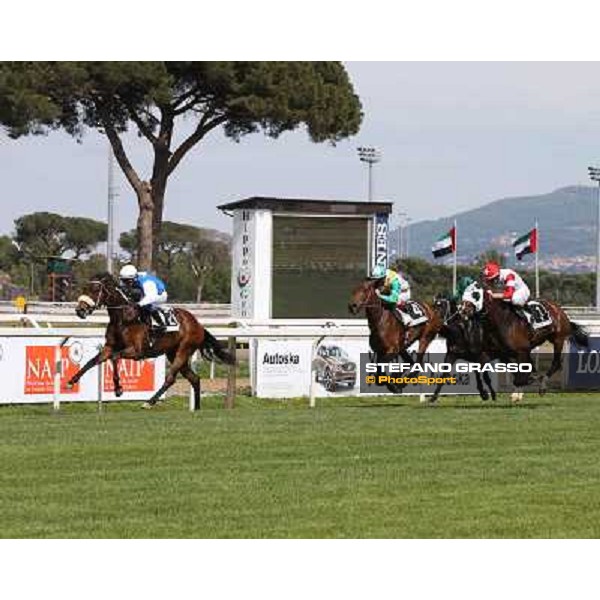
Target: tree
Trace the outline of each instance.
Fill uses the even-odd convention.
[[[10,237],[3,234],[0,238],[0,271],[10,273],[14,267],[20,260],[20,253]]]
[[[261,130],[272,138],[305,125],[311,141],[337,141],[357,133],[362,120],[361,105],[342,63],[337,62],[186,62],[0,62],[0,120],[12,137],[61,129],[80,139],[86,126],[106,133],[118,163],[136,195],[138,204],[138,262],[143,269],[151,268],[161,229],[167,181],[186,155],[212,131],[222,126],[227,137],[237,141],[243,136]],[[121,137],[131,124],[148,143],[152,153],[152,173],[145,179],[130,161]],[[178,145],[174,145],[175,125],[184,119],[193,120],[193,131]]]
[[[42,212],[36,212],[15,219],[15,232],[14,239],[23,253],[31,257],[42,258],[50,256],[61,256],[67,252],[72,254],[71,258],[79,259],[83,256],[91,253],[99,243],[106,241],[107,237],[107,224],[92,219],[79,217],[66,217],[54,213]]]
[[[85,255],[89,255],[95,250],[99,243],[107,241],[108,229],[107,224],[92,219],[79,217],[65,217],[65,242],[67,249],[73,253],[73,258],[78,259]]]
[[[158,250],[156,258],[157,272],[169,285],[169,295],[184,300],[202,301],[206,285],[211,301],[226,301],[229,292],[230,278],[230,237],[217,231],[166,221],[163,225],[158,243]],[[137,245],[137,231],[133,230],[120,235],[120,244],[135,263],[135,249]],[[193,282],[194,288],[190,287]]]

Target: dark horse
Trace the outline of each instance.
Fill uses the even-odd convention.
[[[383,280],[374,280],[366,279],[356,287],[352,294],[348,307],[351,313],[356,315],[364,308],[370,331],[369,344],[376,357],[376,362],[388,362],[400,356],[405,362],[414,363],[407,349],[418,340],[416,359],[421,365],[425,351],[442,327],[443,323],[438,313],[425,303],[418,303],[427,320],[423,323],[412,327],[407,327],[393,314],[393,310],[387,308],[377,295],[375,291],[383,285]],[[388,383],[388,388],[395,393],[399,393],[403,387]]]
[[[548,379],[562,367],[562,351],[565,340],[571,339],[579,346],[588,347],[588,334],[582,326],[571,321],[565,312],[559,305],[547,300],[538,300],[548,312],[552,323],[538,329],[532,329],[530,325],[516,313],[510,304],[502,300],[493,298],[491,289],[483,287],[483,312],[486,330],[499,346],[506,357],[515,359],[517,363],[527,363],[533,366],[531,351],[547,341],[553,345],[553,359],[549,369],[545,375],[535,377],[540,383],[539,394],[546,393]],[[465,319],[473,319],[476,311],[475,304],[464,299],[459,310]],[[514,382],[517,387],[526,385],[532,381],[532,377],[526,373],[517,373]]]
[[[164,383],[160,388],[143,407],[153,407],[162,395],[175,381],[177,374],[181,373],[189,382],[194,390],[195,406],[200,409],[200,380],[190,365],[190,358],[198,350],[209,360],[218,359],[227,364],[234,364],[235,360],[220,344],[196,319],[189,311],[178,308],[174,310],[179,326],[179,331],[161,333],[151,344],[149,326],[140,320],[140,310],[119,287],[114,277],[106,272],[98,275],[88,282],[77,302],[76,313],[82,320],[99,308],[106,307],[109,315],[109,321],[106,331],[106,339],[104,347],[71,378],[67,385],[72,386],[89,370],[108,360],[112,360],[115,395],[120,396],[122,392],[117,365],[119,359],[131,359],[138,360],[166,355],[170,363]]]
[[[438,296],[434,299],[433,307],[443,320],[443,325],[438,335],[445,338],[447,348],[444,362],[452,364],[458,360],[482,364],[490,361],[493,350],[489,348],[485,349],[486,343],[479,319],[468,322],[462,321],[459,317],[458,307],[455,300],[442,296]],[[475,371],[476,382],[478,391],[482,400],[488,400],[491,394],[492,400],[496,400],[496,393],[492,385],[488,371],[482,373]],[[433,395],[429,401],[436,402],[443,386],[440,382],[436,387]],[[484,381],[489,391],[489,395],[483,386]]]

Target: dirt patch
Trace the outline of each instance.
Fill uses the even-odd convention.
[[[202,379],[201,384],[202,393],[225,393],[227,388],[227,378],[215,378],[213,379]],[[189,394],[190,386],[188,382],[183,377],[179,376],[171,389],[167,392],[167,396],[178,395],[184,395]],[[246,392],[250,389],[250,378],[236,378],[236,389],[237,393]]]

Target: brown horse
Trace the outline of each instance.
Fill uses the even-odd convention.
[[[442,328],[443,322],[439,314],[426,303],[417,302],[427,319],[424,323],[411,327],[406,327],[399,318],[394,315],[392,309],[386,307],[375,292],[383,285],[383,280],[374,280],[366,279],[353,290],[348,307],[350,312],[355,315],[364,309],[370,330],[369,344],[376,357],[376,362],[388,362],[400,356],[405,362],[414,363],[407,349],[418,339],[418,347],[416,355],[416,361],[422,364],[425,351],[431,342]],[[403,389],[394,384],[387,384],[390,391],[397,393]]]
[[[108,273],[102,273],[89,281],[78,300],[76,314],[83,319],[100,307],[106,307],[109,315],[109,323],[106,330],[105,346],[71,378],[67,385],[72,386],[89,370],[110,359],[113,364],[113,377],[115,393],[119,397],[122,393],[117,364],[119,359],[131,359],[138,360],[166,355],[170,363],[164,383],[160,388],[143,407],[149,408],[155,405],[162,395],[175,381],[177,374],[181,373],[190,383],[194,391],[195,407],[200,409],[200,380],[189,364],[192,356],[198,349],[206,359],[212,360],[216,358],[227,364],[234,364],[235,360],[220,344],[196,319],[189,311],[182,309],[174,309],[180,330],[172,332],[165,332],[152,341],[148,325],[140,320],[140,310],[119,287],[114,277]]]
[[[553,347],[553,359],[550,367],[544,376],[533,378],[540,382],[539,394],[546,393],[548,379],[561,368],[563,343],[568,339],[573,340],[577,345],[587,347],[588,343],[588,334],[582,326],[571,321],[563,309],[555,303],[547,300],[538,300],[546,308],[551,319],[551,324],[534,330],[524,319],[519,316],[508,302],[493,298],[491,290],[484,287],[482,291],[483,306],[481,311],[485,329],[504,352],[506,357],[514,359],[519,363],[527,363],[533,365],[531,350],[549,341]],[[476,311],[476,305],[464,298],[459,310],[465,319],[471,319]],[[525,386],[533,380],[527,373],[518,373],[515,377],[515,386]]]

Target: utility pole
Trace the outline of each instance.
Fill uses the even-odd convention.
[[[110,142],[108,145],[108,173],[107,220],[107,271],[112,274],[114,267],[113,263],[114,259],[115,234],[114,221],[114,203],[116,195],[114,181],[114,156]]]

